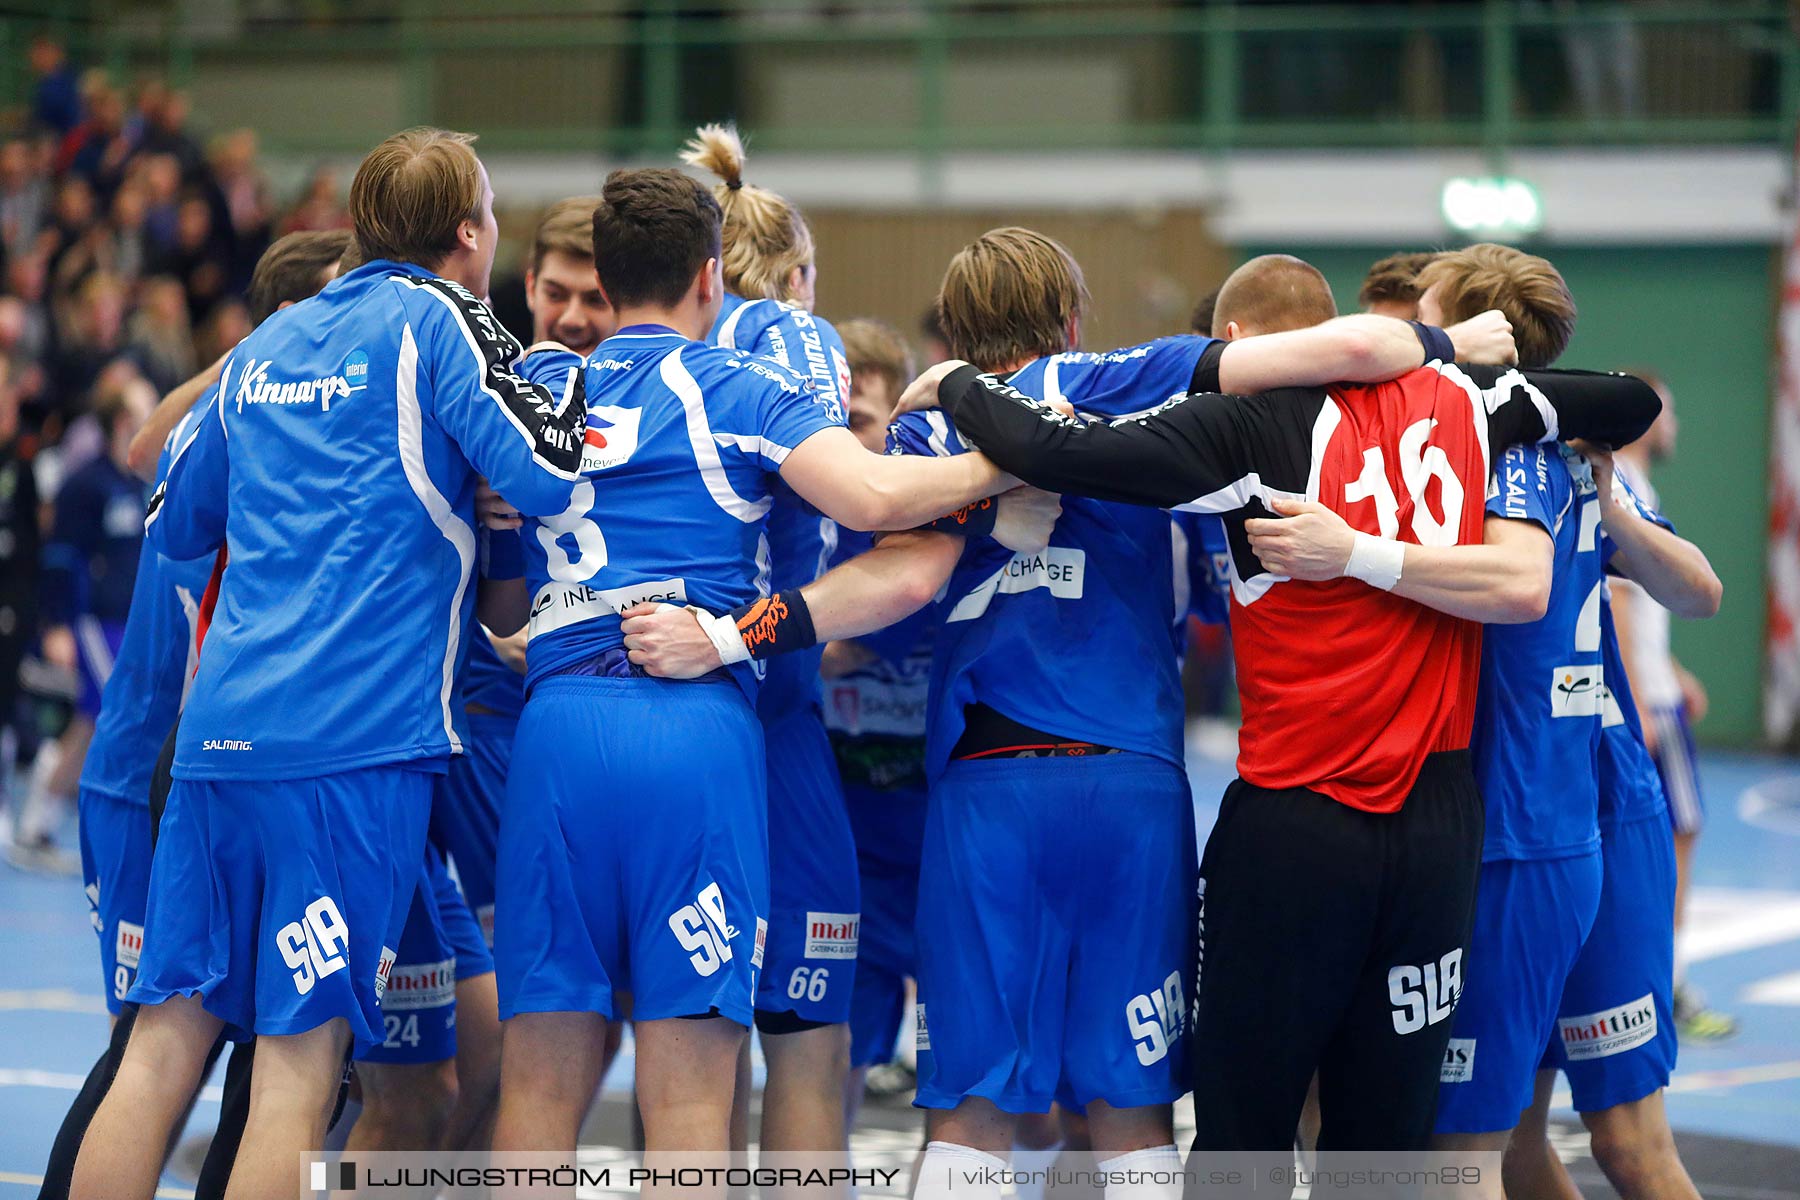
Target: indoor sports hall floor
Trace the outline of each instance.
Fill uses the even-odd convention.
[[[1736,1038],[1720,1045],[1684,1047],[1668,1105],[1690,1167],[1708,1200],[1800,1200],[1800,762],[1714,753],[1703,759],[1711,819],[1698,856],[1698,883],[1688,940],[1694,977],[1715,1004],[1739,1015],[1744,1027]],[[53,1130],[106,1035],[95,943],[79,882],[24,874],[0,863],[0,1200],[33,1197]],[[858,1144],[898,1150],[916,1138],[916,1117],[898,1101],[869,1106]],[[1567,1110],[1560,1147],[1589,1196],[1612,1195],[1586,1153],[1585,1138]],[[1203,832],[1230,772],[1229,766],[1196,753],[1191,768]],[[629,1070],[615,1068],[604,1104],[587,1131],[597,1141],[624,1127]],[[216,1092],[208,1092],[195,1112],[192,1130],[204,1133],[216,1115]],[[165,1181],[162,1197],[190,1196],[177,1168]]]

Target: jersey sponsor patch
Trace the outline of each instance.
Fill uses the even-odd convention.
[[[1017,554],[956,604],[946,618],[949,623],[976,619],[985,613],[996,594],[1020,594],[1043,588],[1059,599],[1080,599],[1084,594],[1086,550],[1053,546],[1037,554]]]
[[[857,958],[860,913],[807,912],[807,935],[804,957],[811,959],[851,960]]]
[[[766,919],[759,916],[756,920],[755,934],[752,955],[751,964],[754,969],[760,969],[763,965],[767,936],[768,923]]]
[[[929,1051],[931,1047],[925,1004],[921,1001],[915,1005],[915,1050],[920,1051]]]
[[[1474,1077],[1475,1057],[1477,1040],[1472,1038],[1450,1038],[1440,1072],[1440,1083],[1463,1083],[1471,1081]]]
[[[452,957],[435,963],[395,964],[390,966],[382,990],[382,1007],[384,1011],[412,1011],[444,1007],[454,1001],[456,978],[456,959]]]
[[[687,600],[686,581],[681,578],[649,581],[615,589],[596,590],[579,584],[568,584],[552,581],[545,584],[534,597],[528,626],[528,639],[586,621],[616,614],[641,603],[666,603],[685,605]]]
[[[1566,1057],[1571,1061],[1583,1061],[1607,1057],[1628,1051],[1657,1037],[1658,1023],[1653,994],[1646,994],[1640,998],[1611,1009],[1558,1020],[1558,1030]]]
[[[589,407],[581,460],[580,469],[585,475],[621,465],[629,460],[638,447],[642,409],[600,405]]]
[[[119,965],[134,969],[138,967],[144,943],[144,926],[120,920],[117,924],[117,930],[115,944],[115,958]]]
[[[1560,666],[1554,669],[1551,687],[1551,717],[1556,718],[1584,718],[1604,715],[1608,695],[1604,683],[1602,663],[1573,666]]]

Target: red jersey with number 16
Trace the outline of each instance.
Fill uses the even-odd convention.
[[[1362,532],[1418,545],[1479,544],[1491,458],[1506,446],[1578,435],[1620,445],[1642,434],[1661,407],[1652,389],[1629,376],[1469,367],[1434,362],[1391,382],[1285,390],[1254,396],[1192,394],[1141,417],[1109,423],[1062,419],[988,377],[949,376],[939,391],[960,432],[1008,471],[1042,489],[1222,514],[1231,550],[1232,630],[1243,709],[1238,773],[1259,788],[1310,788],[1360,810],[1389,813],[1402,807],[1427,754],[1467,748],[1472,730],[1482,628],[1348,578],[1317,584],[1269,574],[1250,550],[1243,520],[1268,515],[1273,497],[1319,501]]]

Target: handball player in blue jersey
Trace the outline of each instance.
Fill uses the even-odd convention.
[[[1547,1112],[1558,1068],[1568,1077],[1572,1103],[1589,1131],[1594,1158],[1618,1193],[1629,1200],[1660,1196],[1697,1200],[1698,1194],[1680,1159],[1662,1100],[1677,1056],[1673,979],[1675,871],[1673,841],[1663,783],[1645,743],[1614,623],[1610,581],[1601,603],[1601,644],[1607,689],[1599,759],[1599,817],[1604,874],[1598,914],[1562,992],[1555,1032],[1543,1056],[1534,1102],[1508,1144],[1504,1178],[1509,1195],[1575,1197],[1578,1193],[1547,1137]],[[1704,617],[1717,610],[1720,585],[1700,549],[1674,535],[1673,527],[1612,473],[1610,456],[1584,446],[1601,498],[1601,551],[1610,571],[1619,569],[1621,549],[1633,578],[1661,603],[1687,616]]]
[[[461,746],[463,725],[454,687],[473,611],[474,493],[479,472],[525,511],[560,511],[579,468],[585,409],[578,392],[555,397],[512,372],[520,349],[476,296],[486,292],[497,233],[486,174],[467,136],[420,128],[387,139],[364,160],[352,184],[349,209],[364,265],[258,327],[222,365],[220,384],[176,453],[147,520],[151,547],[178,559],[229,546],[230,564],[178,736],[171,793],[152,870],[141,972],[127,999],[143,1006],[116,1079],[83,1144],[72,1195],[150,1197],[167,1139],[218,1033],[259,1042],[251,1112],[231,1182],[234,1190],[268,1195],[291,1188],[296,1156],[319,1143],[346,1049],[384,1041],[380,1001],[423,858],[433,782]]]
[[[726,1150],[738,1050],[751,1023],[769,910],[765,744],[753,708],[762,670],[750,647],[810,644],[804,600],[792,589],[768,597],[759,589],[758,547],[778,478],[826,516],[860,529],[908,527],[1016,485],[984,460],[906,463],[867,453],[842,424],[841,411],[806,378],[764,358],[703,343],[722,302],[720,206],[696,181],[674,170],[615,171],[593,220],[600,287],[617,315],[618,331],[587,358],[551,346],[527,357],[527,375],[554,390],[580,389],[590,397],[579,475],[559,511],[528,521],[522,533],[527,575],[513,617],[529,627],[527,698],[515,746],[499,852],[495,942],[506,1043],[496,1148],[571,1151],[600,1067],[604,1025],[618,1017],[616,993],[630,991],[637,1042],[637,1085],[647,1150]],[[725,648],[731,664],[697,681],[652,680],[632,665],[620,613],[646,604],[689,606]]]
[[[1122,1166],[1174,1163],[1169,1104],[1187,1088],[1184,1053],[1192,953],[1194,838],[1181,752],[1171,523],[1166,513],[1125,505],[1066,500],[1047,548],[1012,554],[964,515],[960,533],[930,530],[894,535],[806,590],[819,636],[857,636],[920,605],[948,585],[931,675],[926,764],[933,799],[924,839],[919,905],[921,1104],[936,1111],[919,1195],[944,1195],[948,1170],[1000,1166],[1020,1115],[1060,1102],[1087,1110],[1096,1152]],[[953,260],[938,303],[954,351],[1010,376],[1015,387],[1113,417],[1143,411],[1187,392],[1202,369],[1220,370],[1240,388],[1348,373],[1401,374],[1424,360],[1419,334],[1400,321],[1362,317],[1227,345],[1204,337],[1172,337],[1103,355],[1072,352],[1086,298],[1078,266],[1059,244],[1025,229],[987,233]],[[1267,315],[1281,304],[1246,305],[1233,333],[1306,326],[1334,315],[1318,272],[1292,259],[1253,264],[1239,290],[1282,296],[1295,274],[1314,284],[1312,307],[1286,321]],[[965,449],[941,413],[903,416],[889,445],[904,455],[957,458]],[[672,674],[707,665],[670,649],[657,663]]]
[[[759,1144],[766,1150],[838,1150],[845,1145],[841,1103],[849,1066],[849,1020],[858,961],[861,910],[856,848],[831,747],[821,717],[819,648],[770,661],[756,703],[767,745],[770,866],[770,926],[756,1002],[756,1022],[767,1066]],[[707,341],[771,359],[810,379],[822,401],[843,413],[852,381],[842,340],[829,322],[813,313],[817,272],[812,234],[799,210],[778,194],[743,181],[744,147],[734,127],[713,125],[699,128],[682,159],[719,177],[713,193],[723,212],[722,269],[726,292]],[[839,540],[838,527],[784,485],[777,488],[762,532],[772,592],[810,583],[825,571]]]

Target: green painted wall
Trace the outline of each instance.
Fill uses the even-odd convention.
[[[1579,327],[1562,365],[1599,369],[1644,368],[1660,373],[1672,389],[1681,419],[1679,453],[1654,476],[1665,508],[1682,533],[1705,549],[1726,588],[1722,612],[1710,622],[1675,622],[1675,653],[1704,681],[1711,695],[1711,714],[1698,732],[1708,742],[1746,744],[1760,740],[1765,590],[1765,559],[1776,254],[1765,246],[1689,247],[1556,248],[1552,255],[1577,297]],[[1367,264],[1399,247],[1373,246],[1365,249],[1280,247],[1314,262],[1330,280],[1342,311],[1351,311]]]

